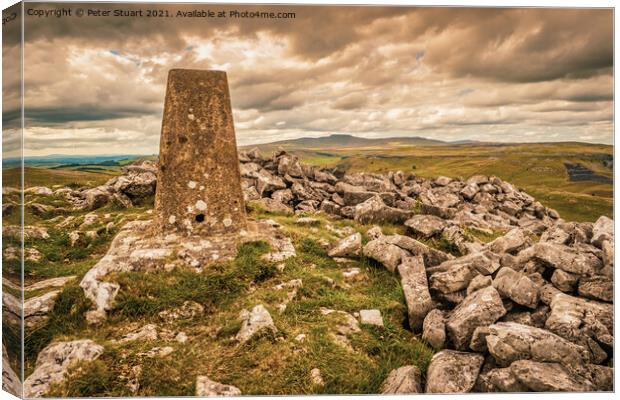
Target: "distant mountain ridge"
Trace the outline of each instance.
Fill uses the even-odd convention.
[[[321,137],[304,137],[296,139],[283,140],[257,145],[258,147],[265,146],[281,146],[310,147],[315,148],[320,147],[343,146],[349,146],[353,147],[385,145],[389,144],[416,145],[445,145],[453,143],[438,140],[415,136],[411,137],[365,138],[347,134],[330,134],[332,135]],[[254,147],[253,145],[242,147]]]

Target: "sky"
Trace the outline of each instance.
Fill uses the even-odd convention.
[[[25,155],[72,154],[156,154],[158,149],[167,71],[173,68],[214,69],[227,71],[238,145],[247,145],[294,138],[347,134],[370,138],[402,136],[418,136],[449,141],[466,140],[505,142],[576,141],[612,144],[613,140],[613,15],[610,9],[535,9],[282,6],[148,5],[168,12],[199,10],[295,12],[295,19],[216,18],[49,17],[26,16],[24,57],[25,97]],[[18,120],[18,85],[5,82],[4,150],[17,149],[19,142],[11,132]],[[65,8],[136,10],[136,6],[113,4],[64,5]],[[19,47],[6,41],[3,47],[4,59],[15,59]],[[64,7],[58,4],[29,4],[40,11]]]

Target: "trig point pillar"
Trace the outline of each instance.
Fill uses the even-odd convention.
[[[246,227],[246,219],[231,105],[226,73],[217,71],[173,69],[169,72],[162,125],[155,204],[156,228],[162,234],[177,232],[186,235],[210,236],[237,232]]]

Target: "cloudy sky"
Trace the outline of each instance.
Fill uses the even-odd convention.
[[[167,72],[171,68],[220,69],[228,72],[238,143],[242,145],[299,137],[346,133],[364,137],[417,136],[446,140],[521,141],[578,141],[613,143],[613,21],[610,9],[516,9],[333,7],[269,6],[261,9],[276,12],[295,12],[295,19],[240,19],[84,17],[42,18],[27,15],[25,53],[26,155],[65,154],[157,153]],[[261,7],[227,7],[212,5],[148,6],[171,11],[257,9]],[[126,4],[99,5],[100,9],[133,9]],[[17,48],[4,45],[4,57],[14,55]],[[38,9],[63,8],[59,5],[40,4]],[[97,6],[71,4],[73,9]],[[7,150],[17,144],[5,139]],[[4,109],[10,112],[11,99]]]

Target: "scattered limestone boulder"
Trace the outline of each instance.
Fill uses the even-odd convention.
[[[529,388],[521,383],[513,374],[511,369],[509,367],[505,368],[495,368],[480,374],[476,385],[484,392],[509,392],[516,393],[529,391]]]
[[[262,168],[256,175],[256,187],[259,194],[264,197],[264,194],[273,192],[277,190],[286,189],[287,187],[286,183],[279,177],[272,174],[268,171]]]
[[[574,274],[564,271],[560,269],[555,269],[550,279],[552,284],[557,288],[563,292],[568,293],[572,292],[576,285],[579,280],[579,275]]]
[[[437,216],[431,215],[416,215],[406,221],[405,221],[404,225],[408,227],[412,231],[417,234],[421,235],[427,238],[435,236],[441,233],[447,225],[445,221]]]
[[[263,330],[268,330],[275,334],[277,331],[271,316],[265,307],[261,304],[254,307],[251,311],[243,310],[240,315],[240,319],[243,320],[241,328],[236,336],[236,340],[241,343],[245,343],[249,340],[256,334]]]
[[[310,371],[310,375],[311,381],[314,385],[319,386],[324,386],[324,382],[320,369],[316,368],[314,368]]]
[[[336,245],[327,253],[331,257],[356,257],[360,255],[362,247],[362,236],[360,233],[356,233],[343,239],[336,243]]]
[[[519,382],[530,390],[536,392],[550,392],[559,391],[580,392],[592,390],[592,383],[578,376],[572,374],[560,364],[556,363],[545,363],[528,360],[520,360],[510,364],[510,370],[513,376],[517,378]]]
[[[38,290],[50,288],[61,287],[65,285],[76,278],[76,276],[66,276],[62,277],[52,278],[44,280],[37,282],[25,287],[24,290],[31,291]]]
[[[424,319],[422,338],[427,341],[428,344],[436,350],[444,349],[446,340],[445,319],[444,313],[438,309],[433,309],[428,313]]]
[[[433,307],[433,302],[429,290],[424,262],[420,255],[415,257],[406,257],[398,267],[398,271],[401,277],[401,282],[407,306],[409,325],[414,332],[419,332],[422,328],[426,316]]]
[[[613,280],[605,276],[594,276],[592,277],[583,277],[579,280],[578,291],[579,295],[586,298],[608,302],[613,302]]]
[[[510,231],[505,235],[498,238],[486,245],[489,250],[497,254],[514,253],[522,249],[529,244],[529,240],[521,229],[515,228]]]
[[[60,292],[60,290],[55,290],[42,295],[30,298],[25,301],[23,307],[23,315],[26,326],[31,327],[38,325],[47,320],[47,314],[51,311]]]
[[[355,212],[354,217],[355,221],[363,224],[386,223],[401,223],[408,219],[413,214],[411,212],[388,206],[384,202],[379,195],[374,195],[374,196],[363,202],[355,206]]]
[[[382,316],[380,310],[376,309],[371,309],[367,310],[359,310],[360,322],[363,325],[370,325],[380,327],[384,327]]]
[[[545,324],[545,328],[566,339],[577,342],[582,342],[585,337],[591,337],[601,343],[611,346],[613,343],[613,304],[594,301],[572,296],[559,292],[552,296],[549,306],[551,310]]]
[[[527,276],[508,267],[503,267],[498,272],[493,282],[493,287],[495,287],[501,296],[509,298],[516,303],[533,309],[537,307],[539,300],[539,287]]]
[[[393,235],[386,235],[381,237],[380,239],[386,242],[397,246],[407,251],[412,255],[417,256],[423,256],[425,267],[435,266],[454,257],[439,250],[437,250],[417,240],[407,236],[395,234]]]
[[[416,366],[408,365],[392,370],[381,385],[381,394],[412,394],[423,393],[422,384],[421,371]]]
[[[566,366],[577,368],[589,362],[589,356],[586,349],[546,330],[512,322],[499,322],[488,327],[488,332],[486,339],[488,350],[500,366],[508,366],[514,361],[525,359],[542,362],[556,362]]]
[[[363,247],[363,253],[366,257],[379,262],[390,271],[393,273],[400,264],[402,259],[409,256],[409,253],[396,245],[388,243],[382,236],[380,238],[372,240]]]
[[[251,205],[257,205],[261,209],[269,213],[278,213],[288,215],[294,214],[293,209],[289,206],[280,202],[280,201],[271,198],[265,197],[248,203]]]
[[[22,385],[20,380],[18,376],[13,369],[12,369],[4,343],[2,345],[2,390],[3,390],[17,397],[22,397]]]
[[[446,324],[448,334],[457,350],[463,350],[468,347],[475,329],[480,326],[486,326],[493,323],[507,313],[504,307],[499,294],[495,288],[489,286],[473,293],[466,297],[451,313]]]
[[[595,223],[592,229],[592,236],[591,243],[600,248],[604,240],[613,242],[614,234],[614,225],[613,220],[605,216],[601,216]]]
[[[241,391],[236,387],[231,385],[227,385],[217,382],[213,381],[206,376],[198,376],[196,380],[196,390],[195,395],[198,397],[222,397],[241,396]]]
[[[60,342],[51,344],[42,350],[38,355],[34,371],[24,382],[24,397],[30,398],[39,397],[43,397],[47,392],[51,384],[62,381],[67,370],[74,362],[81,361],[92,361],[98,358],[103,352],[104,348],[91,340],[78,340],[69,342]]]
[[[452,350],[444,350],[434,355],[428,368],[426,382],[426,393],[466,393],[471,391],[475,384],[485,358],[480,354],[456,351]]]
[[[147,324],[137,330],[128,333],[122,336],[118,341],[120,343],[124,343],[141,340],[142,341],[155,340],[158,338],[157,327],[155,324]]]
[[[603,265],[600,259],[595,255],[591,253],[579,252],[578,250],[568,246],[547,242],[542,243],[538,243],[520,252],[518,256],[520,260],[524,262],[529,259],[533,258],[542,262],[547,266],[558,269],[561,269],[567,272],[582,275],[595,275],[600,271]]]
[[[51,189],[43,186],[33,186],[35,187],[31,187],[24,190],[24,194],[32,194],[42,196],[51,196],[55,193]]]
[[[493,281],[490,275],[476,275],[470,282],[468,286],[466,291],[467,295],[469,295],[474,292],[485,287],[491,286]]]

